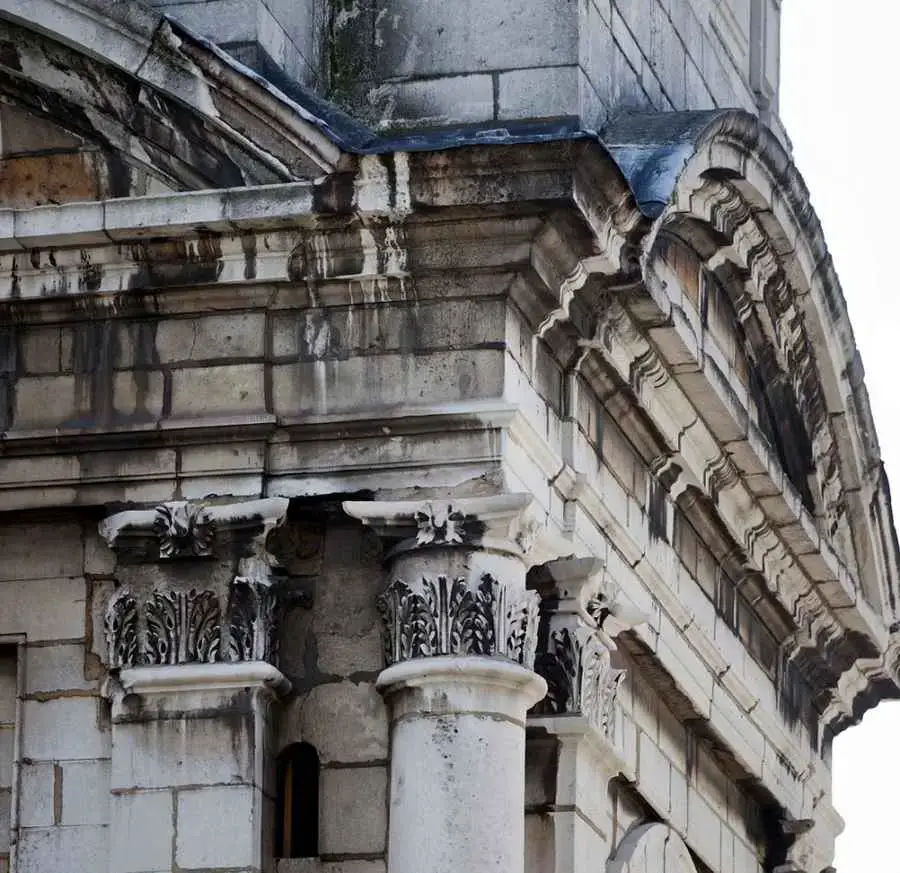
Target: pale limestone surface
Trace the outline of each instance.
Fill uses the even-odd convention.
[[[91,0],[0,0],[0,24],[19,85],[58,101],[38,118],[34,99],[3,107],[0,172],[0,362],[0,873],[220,873],[596,873],[824,873],[843,823],[830,802],[831,739],[884,697],[896,695],[900,573],[887,488],[843,297],[804,187],[785,150],[777,119],[778,3],[773,0],[497,0],[496,4],[234,1],[141,5]],[[341,119],[298,106],[173,21],[214,39],[240,61],[332,97],[378,129],[570,118],[604,137],[430,148],[419,138],[362,156],[340,142]],[[320,765],[300,796],[319,800],[305,823],[318,837],[316,858],[279,858],[277,757],[298,742],[314,746]],[[679,114],[729,105],[760,113]],[[648,115],[609,121],[621,109],[654,110]]]

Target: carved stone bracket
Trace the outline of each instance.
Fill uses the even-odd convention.
[[[539,633],[535,670],[547,680],[548,694],[531,711],[536,715],[579,714],[605,736],[613,740],[614,730],[613,708],[617,691],[626,671],[617,666],[616,646],[613,637],[632,623],[613,598],[603,576],[603,565],[597,558],[554,561],[542,569],[534,584],[541,596]]]
[[[510,598],[507,588],[486,573],[473,588],[465,578],[450,579],[445,576],[422,579],[417,591],[401,580],[394,580],[376,602],[384,622],[384,649],[388,665],[417,658],[445,655],[501,655],[531,669],[534,665],[538,618],[538,595],[529,591],[516,598]]]

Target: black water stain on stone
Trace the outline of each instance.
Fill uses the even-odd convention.
[[[0,65],[22,73],[22,66],[17,47],[12,43],[8,41],[0,41]]]
[[[18,329],[15,323],[8,321],[0,325],[0,430],[5,432],[12,427],[14,420],[17,382],[22,370],[22,359],[20,338]]]
[[[244,255],[244,280],[255,280],[257,273],[257,241],[255,232],[243,232],[241,235],[241,244]]]

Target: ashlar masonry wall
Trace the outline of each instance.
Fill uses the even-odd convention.
[[[608,117],[623,109],[703,109],[738,106],[767,115],[777,110],[780,0],[497,0],[448,4],[432,0],[305,0],[300,4],[255,0],[208,0],[204,2],[155,1],[152,5],[220,45],[238,59],[290,90],[290,82],[312,88],[378,129],[575,116],[585,128],[599,129]]]
[[[60,521],[47,523],[8,523],[0,527],[0,639],[18,642],[20,646],[0,650],[0,813],[8,799],[13,802],[9,815],[19,825],[14,837],[20,871],[56,870],[62,858],[70,871],[107,869],[110,784],[110,747],[105,704],[99,695],[103,670],[88,650],[92,631],[89,619],[91,586],[111,569],[93,521],[83,525]],[[4,856],[7,830],[5,815],[0,857]],[[13,653],[17,650],[25,657],[19,670]],[[17,769],[18,785],[12,782]],[[18,749],[12,744],[18,734]]]

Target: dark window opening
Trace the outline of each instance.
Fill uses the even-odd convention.
[[[319,777],[320,765],[318,753],[312,745],[304,742],[291,745],[280,753],[276,763],[277,793],[275,833],[276,858],[302,858],[318,856],[319,808]]]

